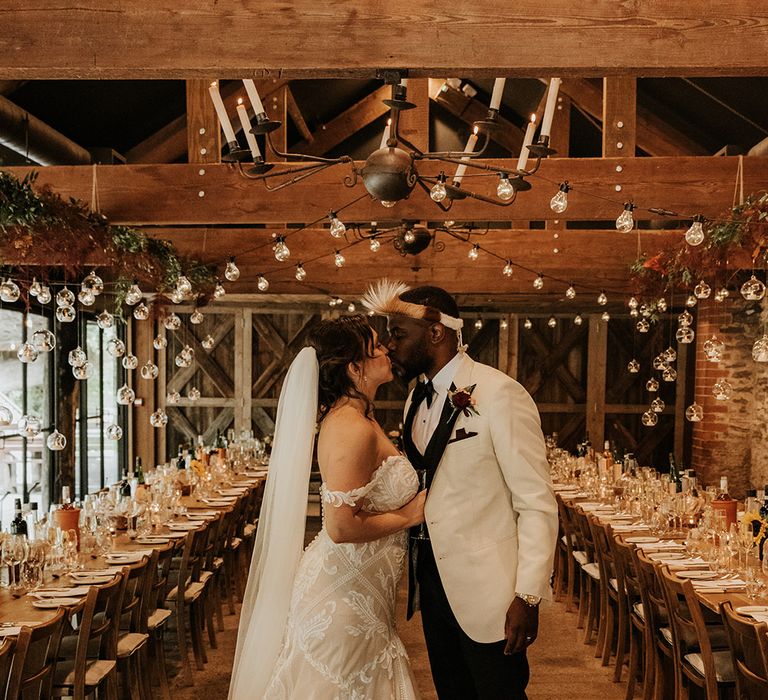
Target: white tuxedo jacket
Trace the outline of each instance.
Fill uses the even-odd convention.
[[[443,586],[452,610],[464,632],[476,642],[489,643],[504,639],[505,614],[516,592],[549,598],[551,574],[558,530],[558,517],[538,411],[531,397],[521,385],[500,371],[477,362],[464,355],[452,382],[459,389],[476,385],[472,395],[479,415],[458,416],[426,498],[425,514],[433,551]],[[405,408],[407,414],[411,399],[409,395]]]

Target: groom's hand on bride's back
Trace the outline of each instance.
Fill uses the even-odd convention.
[[[408,522],[408,527],[412,527],[423,523],[425,519],[424,513],[424,509],[427,493],[427,489],[422,489],[407,503],[399,510],[406,518]]]

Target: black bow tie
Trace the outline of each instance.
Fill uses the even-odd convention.
[[[435,392],[432,381],[428,379],[426,382],[418,381],[413,392],[412,402],[417,406],[425,399],[428,407],[431,407]]]

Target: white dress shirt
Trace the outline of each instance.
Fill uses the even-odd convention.
[[[427,402],[423,400],[417,410],[412,427],[412,436],[413,442],[418,451],[423,455],[434,431],[437,427],[448,392],[462,358],[462,353],[457,353],[435,376],[432,380],[434,392],[431,406],[427,407]],[[426,381],[426,375],[420,375],[417,381]]]

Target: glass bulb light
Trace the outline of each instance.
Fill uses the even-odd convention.
[[[337,268],[342,268],[345,263],[345,258],[341,252],[337,250],[334,255],[334,263]]]
[[[633,358],[628,363],[627,368],[628,372],[634,374],[639,373],[640,369],[640,364],[637,360]]]
[[[132,404],[135,400],[135,392],[128,385],[124,383],[117,391],[116,400],[119,405],[128,405]]]
[[[711,362],[716,363],[720,361],[725,350],[725,346],[724,342],[717,338],[714,334],[711,338],[705,341],[702,347],[705,354],[706,359]]]
[[[66,448],[67,440],[65,436],[56,429],[52,433],[51,432],[46,440],[47,447],[52,451],[60,451]]]
[[[215,340],[212,335],[208,334],[201,342],[203,349],[209,352],[214,348],[215,344]]]
[[[709,297],[712,291],[711,288],[704,280],[700,280],[698,284],[694,288],[694,294],[698,300],[710,298]]]
[[[550,316],[550,317],[547,322],[548,327],[553,328],[555,328],[557,324],[557,320],[554,316]]]
[[[544,280],[541,274],[540,274],[534,279],[533,283],[533,287],[537,290],[539,290],[543,289],[544,285]]]
[[[628,302],[627,306],[631,309],[637,309],[639,305],[639,302],[636,297],[632,296]]]
[[[307,278],[307,273],[305,269],[301,263],[296,266],[295,275],[295,279],[298,281],[303,281]]]
[[[140,303],[135,307],[133,311],[133,315],[136,320],[147,320],[149,316],[149,308],[144,303]]]
[[[73,306],[59,306],[56,310],[56,316],[57,320],[61,323],[70,323],[74,321],[76,316],[75,310]]]
[[[65,287],[58,292],[56,296],[56,300],[57,306],[61,307],[66,306],[72,306],[75,301],[75,297],[74,293],[65,286]]]
[[[686,299],[685,303],[688,308],[692,308],[696,306],[698,302],[698,301],[697,297],[693,294],[689,294]]]
[[[127,353],[122,359],[122,366],[127,370],[135,370],[138,366],[138,360],[137,356],[131,353]]]
[[[37,436],[40,432],[42,428],[42,422],[40,418],[33,414],[25,414],[20,417],[17,426],[20,433],[27,439],[31,439]]]
[[[42,286],[37,296],[37,299],[40,304],[46,304],[50,302],[52,298],[52,295],[49,286]]]
[[[670,345],[662,354],[665,360],[669,362],[675,362],[677,358],[677,351]]]
[[[125,353],[126,349],[125,345],[123,341],[117,338],[111,338],[107,343],[107,351],[112,357],[117,358],[122,357]]]
[[[203,323],[204,319],[204,315],[199,309],[195,309],[190,315],[189,319],[191,323],[195,325],[199,325]]]
[[[500,177],[496,192],[498,197],[503,201],[509,201],[513,199],[515,195],[515,189],[506,173],[500,175]]]
[[[87,360],[87,356],[80,346],[78,346],[69,352],[68,357],[68,363],[73,367],[78,367],[84,364]]]
[[[690,327],[686,326],[680,326],[676,332],[676,339],[679,343],[684,344],[688,344],[692,343],[695,337],[695,333]]]
[[[468,253],[468,259],[472,261],[476,261],[479,256],[479,244],[474,244]]]
[[[128,305],[133,306],[137,304],[141,301],[143,295],[141,290],[136,282],[134,282],[129,289],[126,294],[125,299],[125,303]]]
[[[559,214],[564,212],[567,208],[568,204],[568,193],[571,189],[567,181],[566,181],[561,184],[558,192],[550,199],[550,207],[552,211]]]
[[[634,222],[633,213],[634,205],[630,203],[625,203],[623,211],[616,220],[616,227],[618,231],[625,233],[631,232],[634,227]]]
[[[404,232],[403,237],[404,243],[411,244],[417,239],[413,230],[409,228]]]
[[[93,292],[88,289],[81,289],[78,294],[78,301],[84,306],[92,306],[95,302],[96,296]]]
[[[192,293],[192,285],[189,279],[184,275],[180,275],[176,281],[176,290],[182,297]]]
[[[154,349],[159,350],[164,350],[167,346],[168,343],[166,337],[159,335],[153,339],[153,345]]]
[[[668,367],[663,371],[662,376],[663,381],[668,382],[674,382],[677,378],[677,372],[673,367]]]
[[[99,313],[96,319],[98,327],[103,330],[112,327],[114,323],[114,316],[109,312],[105,310]]]
[[[51,331],[44,329],[39,329],[32,334],[32,342],[37,350],[40,352],[51,352],[56,346],[56,337]]]
[[[681,327],[687,327],[692,325],[693,321],[693,316],[686,308],[678,317],[678,322]]]
[[[181,397],[179,391],[175,391],[167,393],[166,398],[166,403],[171,405],[176,404],[180,401]]]
[[[573,285],[568,285],[570,286],[566,289],[565,294],[566,298],[570,300],[574,299],[576,295],[576,291]]]
[[[436,183],[433,186],[430,191],[430,196],[433,201],[440,202],[446,198],[447,192],[445,185],[446,179],[445,174],[441,172]]]
[[[532,321],[528,318],[527,317],[524,321],[523,325],[526,330],[530,330],[532,327]]]
[[[505,319],[501,319],[499,325],[500,329],[507,329],[508,327],[508,321]]]
[[[276,241],[275,245],[273,247],[273,251],[275,259],[279,262],[286,262],[290,257],[290,250],[285,242],[285,237],[279,236]]]
[[[704,241],[705,235],[702,222],[703,218],[697,215],[685,234],[685,239],[689,246],[698,246]]]
[[[483,327],[483,322],[481,318],[477,318],[475,322],[474,323],[474,328],[478,330],[482,329]]]
[[[610,314],[608,311],[604,311],[601,315],[601,320],[607,323],[610,319]]]
[[[117,441],[121,439],[123,435],[123,430],[119,425],[115,424],[110,424],[106,429],[106,434],[107,438],[113,441]]]
[[[344,223],[338,218],[335,212],[331,212],[329,215],[330,223],[330,233],[332,237],[336,238],[340,238],[344,235],[346,231],[346,227]]]
[[[722,302],[729,297],[729,291],[725,286],[715,292],[714,298],[715,302]]]
[[[13,423],[13,414],[10,408],[4,405],[0,404],[0,427],[7,427]]]
[[[750,301],[757,301],[762,300],[766,293],[766,287],[764,283],[758,279],[757,279],[754,274],[740,287],[740,292],[744,299]]]
[[[140,369],[140,374],[143,379],[149,380],[153,380],[157,378],[159,374],[159,369],[157,365],[150,361],[148,361],[142,365]]]
[[[513,276],[513,266],[511,262],[512,261],[507,260],[503,268],[502,272],[503,276],[508,277],[508,278]]]
[[[72,369],[73,376],[78,380],[86,380],[91,378],[93,374],[93,364],[87,360],[86,362],[79,366],[73,366]]]
[[[717,401],[726,401],[730,399],[732,394],[733,388],[731,384],[727,380],[721,379],[712,386],[712,394]]]
[[[382,200],[380,200],[380,203],[383,207],[388,208],[392,208],[396,205],[396,201]]]
[[[686,419],[691,422],[699,422],[704,418],[704,412],[702,406],[695,402],[686,408],[685,415]]]
[[[201,393],[199,389],[195,387],[193,387],[188,390],[187,396],[190,401],[196,401],[200,399]]]
[[[658,422],[658,415],[653,409],[649,409],[644,412],[641,417],[641,421],[643,425],[647,427],[651,427],[655,426]]]
[[[354,313],[356,310],[356,305],[353,303],[355,302],[350,302],[347,306],[347,311],[350,313]]]
[[[657,300],[656,306],[657,312],[663,313],[667,311],[668,307],[667,300],[662,297]]]
[[[665,402],[659,397],[655,397],[651,403],[651,408],[654,412],[659,413],[663,412],[665,406]]]
[[[38,357],[39,353],[35,345],[29,342],[25,342],[18,348],[17,357],[22,364],[28,364],[36,361]]]
[[[12,303],[16,301],[20,298],[20,289],[16,283],[9,278],[0,284],[0,300],[7,303]]]
[[[43,286],[33,276],[33,280],[30,286],[28,291],[30,296],[37,297],[40,292]]]
[[[179,316],[174,313],[169,314],[171,315],[166,316],[163,322],[164,327],[168,330],[178,330],[181,326],[181,320]]]
[[[224,297],[226,293],[225,289],[217,279],[213,294],[213,298],[218,300]]]
[[[583,324],[583,320],[582,315],[578,314],[574,317],[574,321],[573,321],[576,326],[580,326]]]
[[[659,388],[659,381],[652,377],[646,381],[646,390],[650,392],[657,392]]]
[[[193,359],[187,354],[183,352],[179,352],[174,358],[174,362],[177,367],[184,368],[190,367],[192,365]]]
[[[598,295],[597,299],[597,303],[602,306],[606,305],[608,301],[606,294],[602,292]]]
[[[638,321],[636,325],[637,330],[641,333],[648,333],[650,329],[650,324],[647,319],[642,318]]]
[[[763,336],[755,341],[752,348],[752,356],[754,361],[763,363],[768,362],[768,335],[763,334]]]
[[[369,244],[371,252],[376,252],[380,250],[381,246],[381,245],[380,241],[376,238],[371,238]]]
[[[257,289],[261,292],[266,292],[269,288],[269,283],[267,279],[263,275],[259,275],[257,279]]]
[[[104,286],[103,280],[92,270],[83,280],[81,283],[81,291],[90,291],[95,297],[103,293]]]
[[[235,262],[235,258],[233,256],[228,262],[225,269],[224,275],[227,280],[233,282],[238,280],[240,276],[240,271]]]
[[[165,427],[168,422],[168,418],[167,414],[163,408],[159,408],[154,412],[151,415],[149,420],[152,427],[159,429]]]

